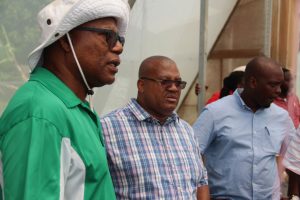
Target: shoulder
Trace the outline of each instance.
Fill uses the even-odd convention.
[[[127,107],[129,106],[125,106],[114,110],[107,114],[102,116],[100,116],[100,119],[101,123],[105,123],[109,121],[117,120],[121,120],[130,116],[131,114],[131,112],[129,108]]]
[[[128,105],[127,105],[123,107],[115,110],[103,116],[100,116],[100,122],[103,130],[103,134],[107,136],[108,132],[115,132],[116,130],[120,130],[123,128],[121,127],[129,126],[133,123],[134,123],[134,125],[137,120],[132,113]]]
[[[185,129],[189,131],[193,131],[192,127],[189,123],[182,119],[178,117],[178,125]]]
[[[51,123],[51,118],[56,119],[60,119],[65,112],[64,108],[64,104],[53,94],[40,84],[36,84],[35,82],[27,82],[16,91],[15,95],[11,99],[8,104],[1,117],[0,124],[2,130],[10,128],[13,124],[17,124],[30,118],[36,118],[42,120],[42,119],[49,120]],[[54,117],[54,113],[56,113]]]
[[[294,104],[297,106],[299,106],[299,100],[298,96],[294,93],[290,93],[288,97],[288,101],[292,101],[290,102]]]
[[[272,103],[270,107],[270,108],[267,109],[267,114],[269,121],[269,123],[278,125],[282,125],[286,128],[294,127],[292,120],[290,117],[289,113],[284,109],[273,103]]]
[[[289,115],[287,111],[283,108],[274,103],[272,103],[268,109],[268,111],[271,115],[279,117],[280,116],[284,117],[288,117]]]
[[[27,112],[32,114],[38,111],[39,110],[47,110],[52,111],[56,109],[60,106],[60,105],[64,107],[62,101],[55,95],[40,83],[32,81],[25,83],[16,93],[11,100],[9,105],[7,106],[13,108],[17,110],[17,109],[25,107]]]
[[[187,122],[182,119],[179,118],[179,124],[183,130],[189,137],[194,139],[195,137],[195,135],[193,127]]]
[[[207,105],[204,109],[210,111],[208,112],[215,113],[217,115],[219,114],[231,112],[229,111],[236,109],[236,108],[238,105],[238,103],[236,97],[233,95],[229,95],[220,99],[219,100]]]

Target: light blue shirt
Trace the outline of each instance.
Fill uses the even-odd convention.
[[[295,130],[292,122],[287,112],[283,109],[273,104],[268,108],[260,109],[254,113],[250,108],[246,106],[239,94],[237,89],[234,94],[223,98],[205,107],[193,127],[199,143],[201,152],[203,153],[208,174],[209,185],[212,198],[219,198],[239,200],[247,199],[260,200],[279,199],[279,176],[277,170],[276,155],[280,153],[285,153],[284,147],[281,149],[282,144],[289,141],[288,137],[289,133],[294,133]]]

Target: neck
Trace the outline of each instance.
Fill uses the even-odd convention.
[[[57,65],[53,63],[51,64],[44,63],[44,67],[50,71],[55,75],[70,88],[79,99],[81,99],[81,101],[84,101],[87,95],[87,89],[80,76],[77,76],[76,73],[72,73],[67,66],[63,65]]]
[[[240,95],[243,100],[248,107],[255,113],[260,107],[251,97],[251,96],[248,92],[244,90],[241,94],[242,95]]]
[[[150,115],[159,121],[162,126],[166,121],[167,119],[167,117],[161,117]]]
[[[167,115],[165,114],[161,114],[154,111],[144,104],[144,103],[138,96],[137,101],[142,108],[149,114],[154,118],[158,120],[161,123],[159,124],[164,124],[169,116],[171,116],[172,113]]]
[[[87,89],[80,74],[78,70],[78,68],[74,60],[73,55],[65,45],[66,45],[63,39],[60,40],[47,47],[44,51],[44,64],[43,66],[50,71],[55,75],[71,89],[77,97],[83,101],[84,101],[87,95]]]
[[[289,93],[280,93],[279,96],[281,98],[287,98],[288,94]]]

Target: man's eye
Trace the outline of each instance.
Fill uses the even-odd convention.
[[[160,82],[164,85],[167,85],[172,84],[173,81],[171,80],[163,80]]]
[[[281,85],[280,83],[271,83],[270,86],[273,87],[277,87]]]

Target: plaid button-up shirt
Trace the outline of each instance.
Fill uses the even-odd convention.
[[[101,119],[108,157],[109,166],[115,189],[116,194],[118,199],[182,199],[186,200],[191,199],[196,199],[197,186],[207,185],[207,176],[195,138],[193,130],[189,124],[182,120],[174,113],[161,125],[159,121],[150,116],[137,102],[135,99],[132,99],[127,106],[112,112]]]

